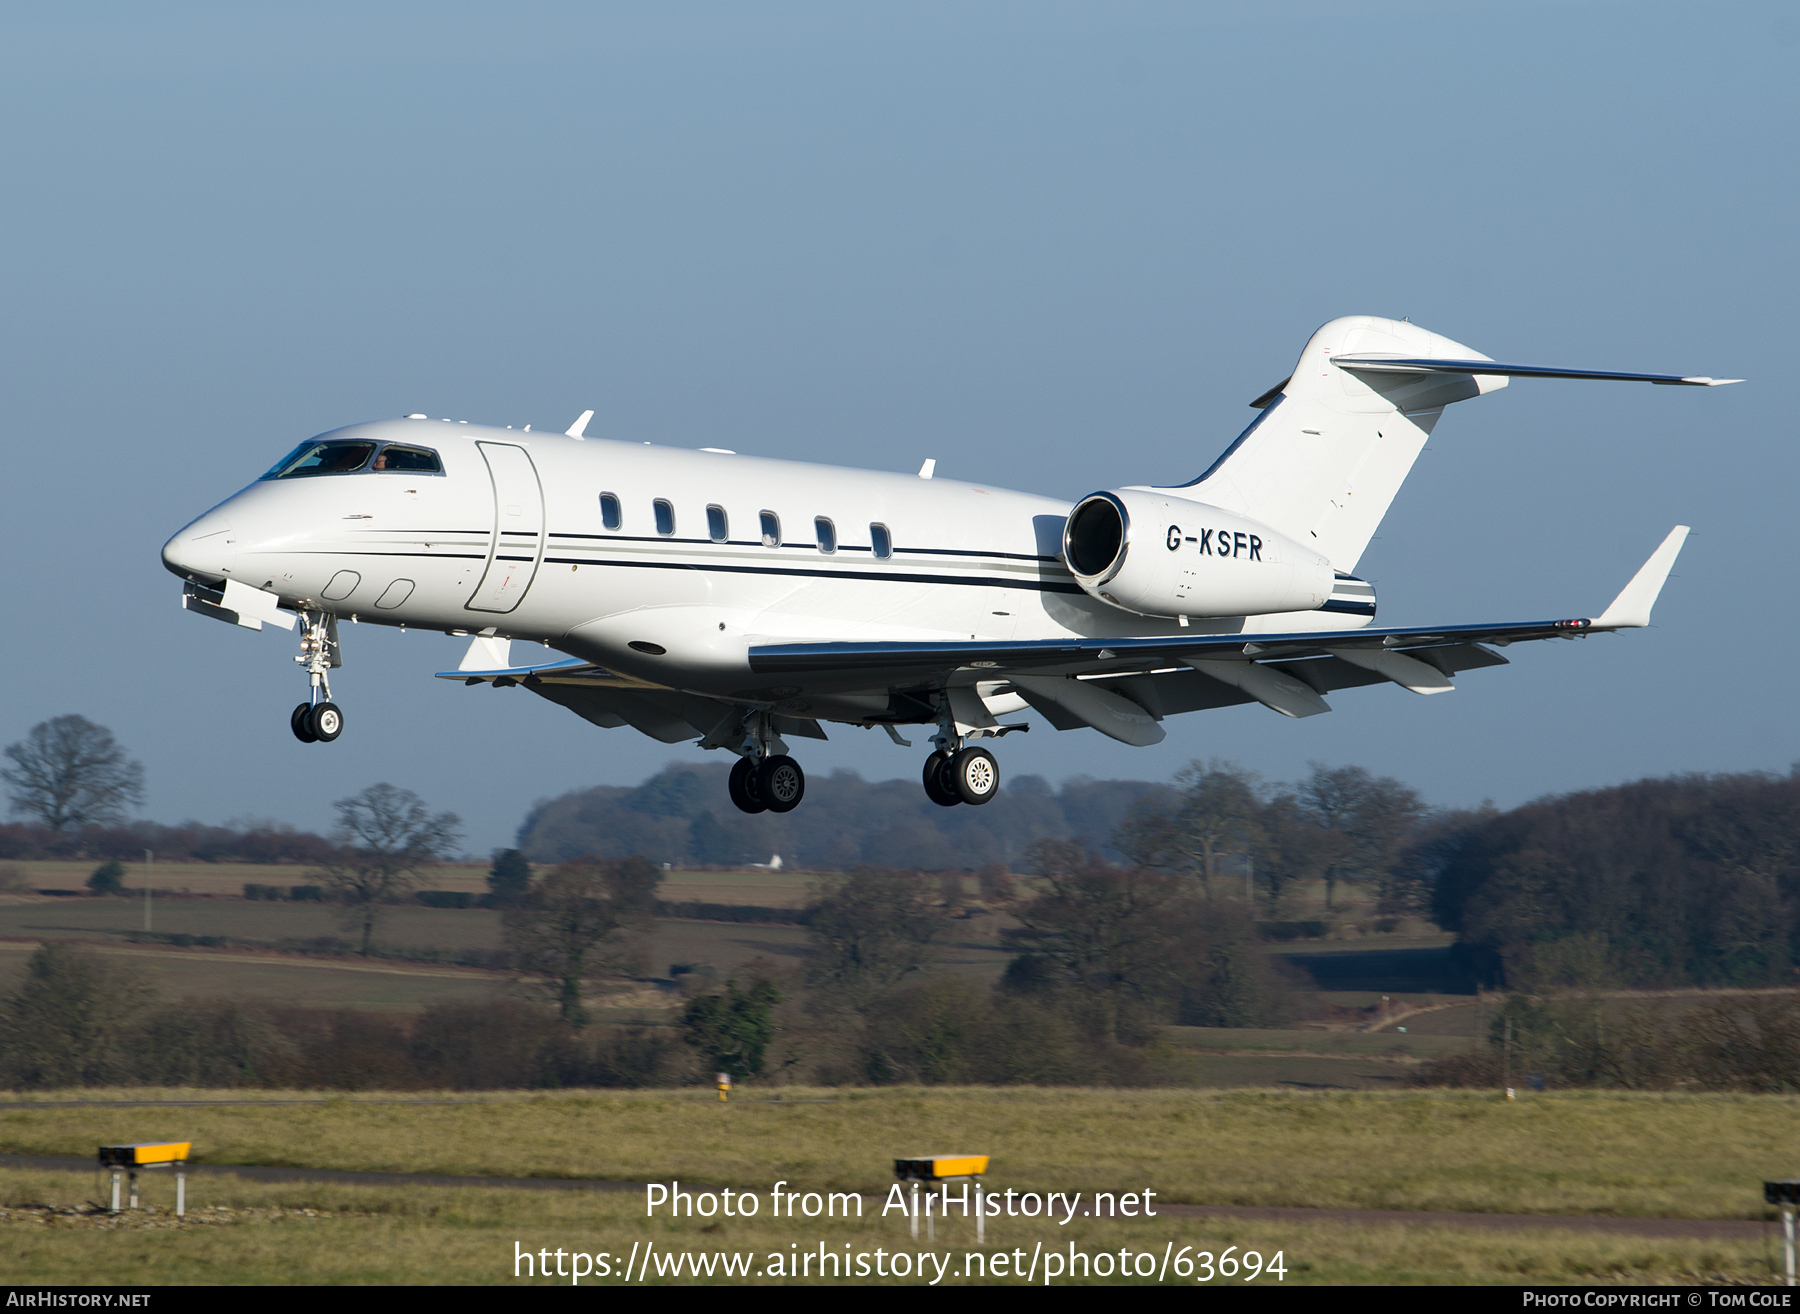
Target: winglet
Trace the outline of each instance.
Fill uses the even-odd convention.
[[[585,430],[595,412],[590,409],[584,411],[576,421],[565,431],[565,435],[580,440],[585,438]]]
[[[1687,526],[1677,525],[1669,534],[1627,585],[1590,628],[1594,630],[1604,630],[1645,626],[1649,624],[1652,609],[1690,530]]]

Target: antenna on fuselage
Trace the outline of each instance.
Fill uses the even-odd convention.
[[[928,480],[933,478],[936,464],[935,458],[928,458],[923,463],[918,473],[919,478]]]
[[[579,440],[585,440],[585,429],[595,413],[592,409],[583,411],[577,420],[565,431],[566,435]]]

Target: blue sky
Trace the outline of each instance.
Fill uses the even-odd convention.
[[[1531,381],[1450,410],[1363,562],[1391,624],[1596,613],[1675,522],[1697,528],[1648,632],[1513,649],[1511,669],[1470,673],[1448,698],[1374,689],[1338,695],[1335,714],[1293,723],[1256,706],[1182,718],[1151,751],[1042,725],[1003,744],[1007,771],[1165,778],[1191,757],[1223,755],[1281,780],[1318,758],[1397,774],[1443,804],[1499,801],[1677,771],[1788,768],[1798,695],[1782,672],[1795,641],[1792,395],[1800,10],[1774,5],[1554,4],[1338,3],[1324,4],[417,4],[10,6],[0,11],[0,269],[8,622],[0,742],[67,710],[107,724],[146,766],[155,818],[265,816],[323,828],[332,799],[385,779],[465,816],[473,850],[503,844],[532,800],[704,755],[589,726],[541,699],[431,680],[461,654],[452,638],[353,629],[337,687],[350,729],[329,749],[296,744],[285,719],[303,691],[286,633],[237,631],[184,613],[156,554],[165,537],[312,432],[403,412],[559,428],[592,406],[594,434],[907,471],[936,456],[939,473],[1074,498],[1103,486],[1191,478],[1230,441],[1318,323],[1344,313],[1404,316],[1503,360],[1748,377],[1722,391]],[[809,770],[911,777],[920,761],[877,734],[845,729],[803,755]]]

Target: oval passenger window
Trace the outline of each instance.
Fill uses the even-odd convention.
[[[710,505],[706,508],[709,537],[716,542],[725,542],[728,538],[728,519],[725,510],[717,505]]]
[[[675,519],[672,505],[669,501],[662,499],[656,499],[653,504],[655,525],[657,534],[666,536],[673,535],[675,531]]]
[[[772,548],[781,546],[781,531],[779,517],[771,511],[765,510],[760,513],[761,540],[764,546]]]
[[[834,553],[836,549],[836,537],[834,524],[827,518],[817,517],[815,521],[816,540],[819,551],[823,553]]]
[[[610,531],[618,531],[622,525],[622,508],[619,496],[609,492],[600,494],[600,503],[604,528]]]
[[[892,554],[892,541],[890,532],[886,526],[875,522],[870,527],[873,555],[879,559],[889,559]]]

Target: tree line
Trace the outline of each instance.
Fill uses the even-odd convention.
[[[1796,985],[1800,957],[1800,774],[1682,775],[1551,797],[1505,812],[1452,813],[1430,819],[1408,849],[1406,871],[1428,894],[1433,919],[1455,934],[1476,976],[1491,985],[1533,991],[1598,985],[1633,988]]]

